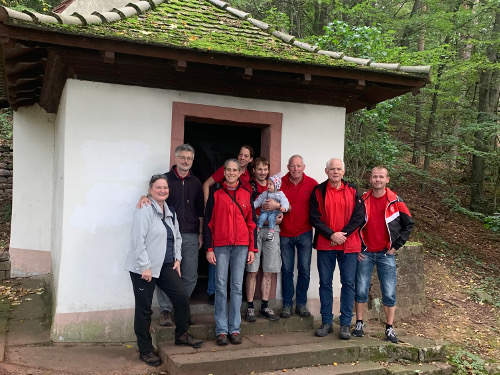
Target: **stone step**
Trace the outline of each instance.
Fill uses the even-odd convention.
[[[285,373],[290,372],[294,375],[388,375],[392,374],[397,375],[451,375],[452,367],[447,363],[443,362],[421,363],[410,363],[406,364],[392,363],[380,363],[368,361],[360,361],[351,363],[333,364],[318,366],[289,369],[283,369],[279,372]],[[256,373],[252,375],[276,375],[276,371],[269,371]]]
[[[216,345],[215,340],[208,341],[199,349],[175,346],[172,340],[160,343],[159,348],[160,355],[170,375],[185,374],[195,375],[202,374],[226,375],[268,371],[315,366],[349,363],[361,361],[384,362],[403,360],[414,362],[426,362],[443,360],[445,354],[443,346],[422,338],[405,337],[405,342],[396,345],[383,340],[367,337],[348,340],[339,340],[337,335],[340,327],[336,326],[333,334],[323,338],[315,337],[313,330],[302,332],[291,332],[272,334],[258,334],[250,335],[244,334],[243,343],[237,346],[230,345],[221,347]]]
[[[266,319],[257,318],[256,322],[250,323],[246,322],[243,316],[241,324],[241,332],[244,336],[248,335],[267,334],[304,331],[312,331],[314,328],[314,317],[303,318],[297,315],[294,315],[287,319],[281,319],[277,321],[270,321]],[[189,332],[195,337],[199,339],[209,340],[215,338],[215,326],[213,312],[212,314],[198,315],[192,315],[192,320],[196,323],[190,327]],[[152,323],[152,334],[157,343],[167,340],[173,340],[175,327],[163,327],[158,324],[158,320]]]

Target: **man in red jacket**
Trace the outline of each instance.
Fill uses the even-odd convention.
[[[340,275],[342,285],[340,299],[340,339],[351,339],[350,329],[354,299],[355,288],[354,284],[355,280],[358,254],[361,250],[361,242],[359,230],[364,220],[364,206],[355,186],[345,182],[342,178],[345,172],[343,160],[333,158],[328,161],[324,170],[329,179],[316,187],[310,197],[310,221],[315,229],[315,235],[313,247],[317,249],[317,264],[320,281],[320,286],[319,290],[321,307],[322,323],[314,334],[322,338],[333,331],[332,324],[333,293],[332,284],[336,261],[339,265]]]
[[[384,166],[378,166],[372,169],[370,181],[373,188],[362,196],[366,209],[366,222],[361,231],[363,243],[363,250],[358,256],[358,263],[356,279],[356,311],[357,321],[352,334],[358,337],[364,336],[363,313],[366,307],[373,269],[376,264],[382,295],[382,301],[386,318],[386,326],[385,335],[387,340],[394,343],[399,343],[393,328],[396,300],[396,291],[397,277],[395,255],[396,251],[406,243],[414,225],[411,215],[403,200],[392,191],[386,187],[390,179],[388,171]]]
[[[312,227],[309,221],[309,196],[318,182],[304,173],[305,166],[303,158],[299,155],[294,155],[289,159],[288,166],[289,172],[282,179],[282,190],[291,204],[287,213],[286,213],[280,226],[280,242],[282,262],[282,290],[283,306],[280,314],[281,318],[289,318],[292,314],[293,309],[294,285],[295,255],[297,254],[297,267],[298,273],[296,289],[296,313],[303,317],[311,316],[306,304],[310,279],[310,268],[312,249]],[[280,208],[280,203],[270,200],[262,206],[267,210],[276,210]]]

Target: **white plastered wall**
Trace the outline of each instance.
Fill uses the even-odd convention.
[[[55,115],[48,114],[37,105],[29,107],[23,107],[14,112],[13,130],[14,168],[10,250],[13,276],[22,276],[46,274],[50,271],[51,230],[52,212],[52,191],[54,147],[54,127]]]
[[[297,153],[303,155],[306,162],[306,173],[320,182],[325,180],[324,165],[328,157],[342,157],[345,111],[339,108],[227,97],[184,92],[115,85],[74,80],[68,80],[61,100],[56,127],[55,198],[54,210],[58,217],[53,222],[59,233],[54,234],[57,267],[56,303],[52,338],[57,341],[120,341],[133,339],[132,328],[133,295],[129,275],[124,270],[133,210],[139,196],[146,192],[146,182],[151,175],[169,168],[172,101],[283,113],[282,146],[282,174],[286,174],[287,157]],[[315,251],[313,249],[312,274],[309,296],[317,303],[319,281],[317,276]]]

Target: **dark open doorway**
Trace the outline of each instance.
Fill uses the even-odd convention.
[[[196,155],[192,169],[193,173],[203,182],[214,173],[216,169],[223,165],[224,161],[230,158],[236,158],[239,152],[241,145],[247,144],[253,147],[256,156],[260,156],[261,136],[262,128],[245,126],[212,124],[192,121],[186,121],[184,131],[184,142],[191,144],[195,149]]]
[[[223,124],[225,125],[185,120],[184,128],[184,142],[192,145],[195,150],[195,158],[192,169],[193,174],[199,178],[203,183],[218,168],[229,158],[237,158],[242,144],[247,144],[253,147],[256,156],[259,156],[261,152],[261,139],[262,127],[248,126],[242,126],[234,124]],[[205,251],[200,251],[199,255],[198,272],[199,276],[197,285],[191,297],[191,303],[206,303],[207,299],[208,273],[208,263],[205,256]]]

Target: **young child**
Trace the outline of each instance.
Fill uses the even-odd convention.
[[[266,211],[262,208],[257,224],[257,230],[259,231],[263,226],[266,221],[268,221],[269,230],[265,241],[272,241],[274,238],[274,230],[277,216],[282,213],[288,211],[289,207],[289,203],[284,193],[279,190],[281,186],[281,178],[279,172],[268,179],[267,190],[258,196],[254,203],[255,208],[261,207],[266,200],[271,199],[281,204],[279,210]]]

